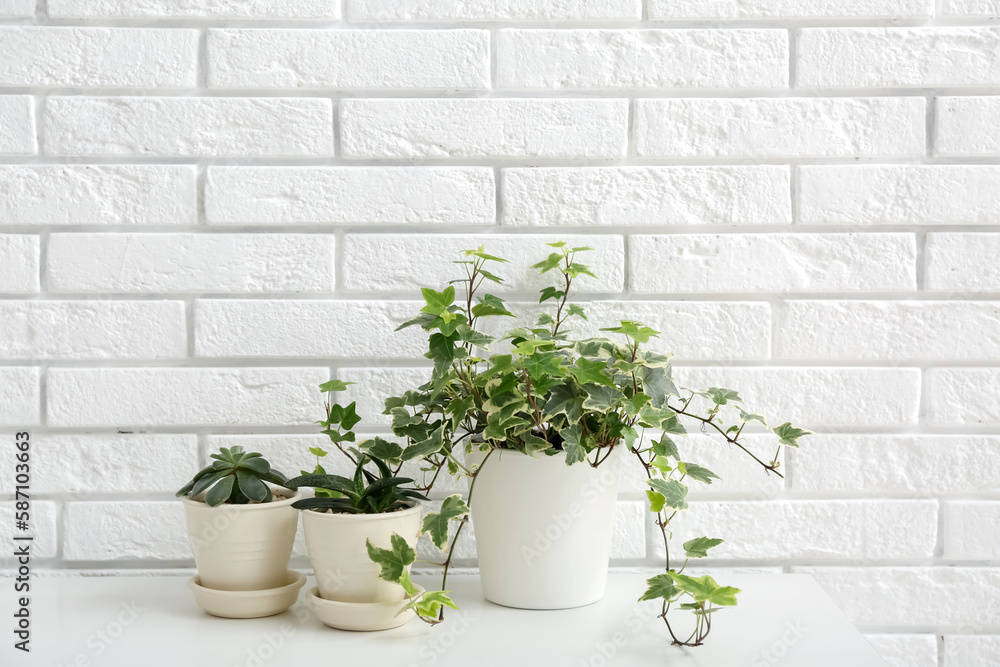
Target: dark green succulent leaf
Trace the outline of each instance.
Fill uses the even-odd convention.
[[[241,491],[248,499],[258,502],[262,502],[267,498],[268,492],[267,486],[255,475],[250,472],[241,469],[237,469],[236,474],[237,482]]]
[[[301,475],[289,480],[285,484],[286,487],[294,490],[303,487],[316,487],[335,491],[347,494],[355,492],[353,481],[340,475],[328,474],[311,474],[307,475]]]
[[[210,506],[215,507],[225,502],[231,496],[236,478],[232,475],[228,475],[221,478],[208,492],[204,501]]]

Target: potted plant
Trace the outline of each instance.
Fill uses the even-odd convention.
[[[572,607],[596,601],[604,592],[619,464],[626,457],[640,467],[647,479],[649,504],[667,547],[668,526],[677,513],[687,510],[688,483],[712,484],[716,474],[682,456],[672,437],[686,435],[685,423],[713,432],[768,471],[780,475],[777,453],[769,461],[756,454],[741,440],[745,428],[755,422],[767,426],[764,416],[744,410],[738,392],[715,387],[704,390],[680,389],[673,379],[670,356],[652,352],[644,346],[659,332],[627,319],[603,330],[617,338],[572,338],[570,327],[588,318],[583,308],[569,300],[575,280],[594,275],[576,256],[590,248],[572,248],[559,241],[535,269],[558,276],[555,285],[542,289],[539,302],[553,306],[530,326],[516,327],[498,335],[487,326],[489,319],[515,317],[501,298],[481,291],[484,282],[503,282],[490,268],[506,261],[479,249],[466,251],[460,262],[466,275],[439,291],[423,288],[425,304],[418,316],[399,327],[419,325],[428,333],[428,357],[433,363],[427,383],[385,402],[394,433],[405,440],[398,459],[419,461],[434,482],[442,471],[471,480],[466,501],[456,494],[446,499],[440,512],[427,513],[421,526],[447,555],[442,565],[444,590],[456,542],[472,511],[485,597],[510,606],[532,608]],[[737,589],[718,585],[711,577],[692,578],[672,566],[668,547],[664,573],[651,578],[641,600],[660,600],[661,614],[676,644],[699,645],[711,629],[711,614],[736,602]],[[667,614],[676,605],[695,614],[691,636],[676,636]],[[703,557],[723,540],[703,536],[685,543],[685,559]],[[773,429],[778,446],[798,446],[797,440],[809,432],[786,423]],[[431,592],[439,606],[416,611],[429,623],[439,622],[449,601],[445,591]],[[537,548],[537,536],[554,524],[562,533],[543,549]],[[382,570],[388,580],[402,581],[397,569]],[[377,552],[371,556],[385,566],[387,559]],[[451,537],[448,525],[458,525]]]
[[[286,478],[258,453],[248,453],[239,445],[211,455],[213,463],[200,471],[176,495],[182,497],[188,534],[198,571],[189,583],[200,606],[213,615],[242,618],[271,615],[282,612],[293,604],[306,578],[287,569],[297,528],[298,514],[292,505],[301,496],[286,487]]]
[[[302,511],[307,550],[319,585],[307,594],[322,621],[332,627],[351,630],[379,630],[399,626],[412,618],[414,612],[401,613],[408,597],[419,592],[410,584],[405,587],[399,581],[406,566],[395,564],[401,570],[386,579],[379,576],[382,568],[370,558],[370,553],[380,552],[408,556],[413,553],[420,528],[421,508],[419,501],[427,499],[419,490],[403,487],[414,480],[396,474],[377,454],[381,450],[391,455],[391,444],[384,441],[364,443],[367,453],[355,448],[345,448],[341,443],[355,441],[351,429],[358,420],[353,403],[346,407],[328,404],[324,431],[356,467],[352,478],[326,473],[319,464],[316,472],[302,475],[286,482],[291,488],[312,487],[317,491],[316,496],[295,501],[293,507]],[[324,391],[340,390],[347,384],[335,381],[321,385]],[[319,457],[326,455],[322,450],[310,450]]]

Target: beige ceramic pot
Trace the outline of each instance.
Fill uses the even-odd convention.
[[[302,497],[297,491],[292,497],[274,502],[238,505],[226,504],[212,507],[201,501],[183,498],[187,529],[202,587],[224,591],[258,591],[283,587],[288,583],[288,565],[297,528],[299,512],[290,505]]]
[[[366,544],[368,539],[377,547],[390,548],[391,535],[395,533],[403,537],[410,546],[415,548],[421,520],[421,507],[417,505],[404,510],[379,514],[327,513],[304,509],[302,513],[306,544],[321,596],[325,600],[352,603],[377,603],[402,601],[405,596],[402,586],[379,579],[380,567],[369,559]]]

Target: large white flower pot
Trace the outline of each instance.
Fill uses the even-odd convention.
[[[302,497],[297,492],[293,497],[268,503],[234,505],[226,504],[212,507],[201,501],[183,498],[187,529],[201,584],[205,588],[226,591],[259,591],[281,587],[287,584],[289,561],[297,528],[299,512],[290,505]]]
[[[380,567],[369,559],[366,544],[367,539],[376,547],[389,548],[392,533],[400,534],[411,547],[415,548],[421,520],[421,507],[416,505],[405,510],[379,514],[362,514],[328,513],[304,509],[302,513],[307,550],[314,569],[321,598],[338,602],[369,603],[402,601],[406,595],[400,585],[379,579]]]
[[[620,454],[618,450],[596,469],[584,462],[567,467],[564,453],[534,458],[514,451],[496,450],[486,460],[476,479],[471,508],[483,593],[487,600],[505,606],[528,609],[560,609],[584,606],[600,600],[605,590],[618,487]]]

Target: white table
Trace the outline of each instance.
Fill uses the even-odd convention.
[[[14,650],[9,628],[13,604],[12,581],[2,582],[3,642],[0,665],[153,667],[175,665],[187,667],[331,667],[339,665],[382,667],[434,665],[468,667],[533,665],[557,667],[603,667],[607,665],[691,667],[774,667],[885,667],[885,663],[809,575],[730,575],[724,582],[744,589],[737,607],[719,612],[705,647],[686,649],[671,646],[654,603],[637,603],[646,574],[611,574],[606,598],[590,607],[559,611],[528,611],[505,608],[483,601],[475,575],[455,576],[448,581],[462,612],[451,611],[447,621],[433,629],[417,620],[399,629],[375,633],[347,633],[326,628],[313,616],[302,594],[296,606],[280,616],[248,620],[230,620],[211,617],[197,608],[182,576],[102,577],[46,576],[33,579],[31,655]]]

